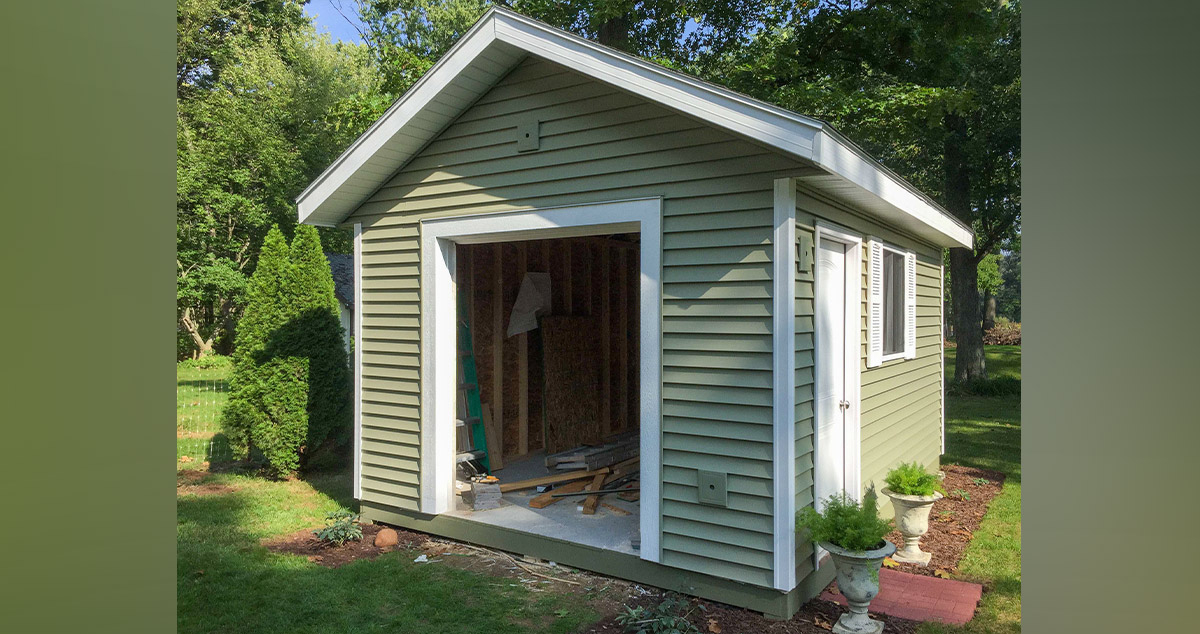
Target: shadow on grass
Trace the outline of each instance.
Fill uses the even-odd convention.
[[[223,495],[185,495],[177,499],[178,558],[177,563],[178,630],[183,633],[232,632],[286,633],[367,631],[477,634],[574,631],[595,619],[593,611],[560,595],[536,595],[508,579],[489,577],[435,564],[413,564],[413,553],[400,551],[333,569],[325,569],[299,556],[272,553],[258,543],[267,536],[292,532],[311,524],[331,504],[317,496],[295,496],[306,484],[300,481],[274,482],[237,476],[238,491]],[[210,476],[217,479],[236,476]]]

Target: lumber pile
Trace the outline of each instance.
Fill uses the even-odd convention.
[[[542,509],[563,499],[584,496],[581,512],[585,515],[591,515],[595,513],[603,497],[608,494],[635,490],[639,459],[634,457],[612,466],[590,471],[580,470],[558,477],[569,476],[570,480],[553,489],[544,491],[530,501],[530,508]],[[525,481],[525,483],[513,483],[508,486],[527,488],[526,483],[535,481]],[[548,476],[537,480],[545,480],[556,476]],[[532,486],[543,486],[539,483]]]
[[[638,436],[635,432],[618,437],[610,442],[589,446],[583,446],[547,456],[545,463],[548,468],[559,470],[576,470],[580,469],[593,470],[612,465],[637,456],[639,451]]]
[[[593,515],[601,505],[620,515],[630,515],[629,511],[601,501],[606,496],[614,493],[626,501],[636,500],[638,491],[639,461],[636,438],[624,438],[602,445],[578,448],[547,457],[546,463],[549,468],[564,470],[547,475],[514,482],[501,482],[492,476],[478,476],[470,479],[469,487],[460,492],[465,502],[471,505],[474,511],[498,507],[503,493],[537,488],[538,495],[529,500],[529,508],[542,509],[564,499],[584,498],[580,504],[582,515]]]

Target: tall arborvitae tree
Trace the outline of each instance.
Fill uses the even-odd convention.
[[[351,377],[332,275],[316,227],[299,225],[291,246],[291,264],[292,268],[291,291],[293,315],[280,339],[291,355],[307,359],[309,373],[308,390],[308,426],[305,450],[301,455],[303,465],[320,450],[348,440],[351,420]]]
[[[237,325],[233,358],[234,365],[230,383],[231,395],[223,414],[223,428],[235,452],[249,458],[252,445],[278,466],[280,473],[295,469],[286,458],[281,462],[277,457],[288,453],[286,443],[279,437],[288,435],[285,430],[302,427],[305,402],[301,399],[297,408],[295,394],[303,395],[304,368],[295,360],[268,358],[265,352],[272,343],[272,339],[289,320],[291,299],[289,295],[291,268],[288,244],[278,227],[272,227],[265,238],[257,267],[248,285],[246,312]]]
[[[331,274],[315,227],[300,226],[290,249],[278,227],[272,228],[265,239],[258,266],[249,284],[247,309],[237,328],[230,399],[224,412],[224,429],[236,451],[250,458],[251,448],[263,456],[269,472],[281,478],[302,469],[316,450],[345,439],[350,424],[350,378]]]

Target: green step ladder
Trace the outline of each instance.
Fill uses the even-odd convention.
[[[460,395],[456,417],[457,427],[469,426],[471,446],[469,451],[458,452],[457,462],[476,461],[483,467],[484,473],[490,473],[486,435],[482,417],[482,410],[477,372],[469,322],[463,316],[465,309],[464,303],[460,298],[457,334],[457,351],[459,376],[460,382],[458,387]],[[462,411],[464,402],[466,406],[466,416]]]

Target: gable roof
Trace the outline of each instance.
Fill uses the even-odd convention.
[[[941,246],[972,247],[973,231],[906,181],[887,169],[827,124],[653,64],[498,7],[491,8],[435,65],[296,198],[300,222],[331,227],[341,222],[427,144],[529,54],[563,65],[587,76],[817,166],[816,172],[796,177],[820,193],[862,209]]]

